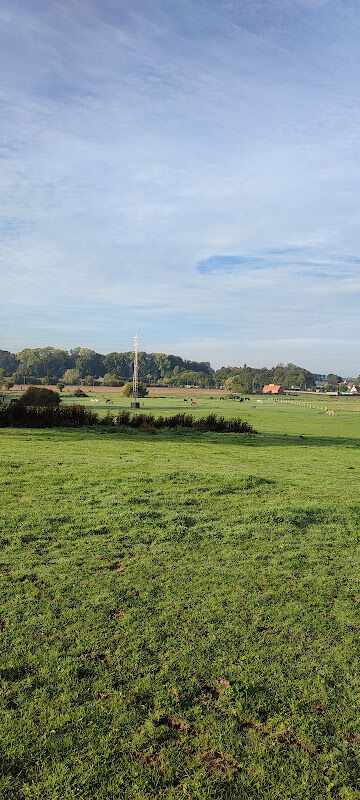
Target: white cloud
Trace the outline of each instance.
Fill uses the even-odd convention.
[[[131,4],[59,2],[29,4],[16,0],[1,9],[3,37],[0,59],[2,108],[1,214],[0,283],[2,298],[10,308],[3,346],[7,346],[7,336],[25,336],[31,344],[47,330],[49,342],[60,335],[62,317],[64,341],[83,328],[101,350],[110,337],[105,320],[117,312],[122,332],[144,327],[148,341],[167,342],[170,350],[188,339],[195,351],[204,347],[214,325],[219,356],[229,351],[220,331],[230,329],[234,341],[248,341],[247,363],[258,346],[268,353],[268,332],[279,352],[273,359],[283,361],[292,341],[301,361],[309,357],[306,334],[310,325],[314,333],[311,351],[331,360],[336,350],[323,351],[332,319],[356,369],[357,349],[358,264],[348,259],[359,256],[359,126],[357,54],[360,12],[354,3],[278,1],[269,20],[269,3],[226,3],[186,0],[174,14],[164,0],[154,7],[141,0]],[[218,254],[253,255],[297,246],[301,254],[270,258],[254,271],[249,265],[238,273],[198,275],[197,262]],[[86,309],[91,309],[94,323],[85,322]],[[254,328],[260,345],[252,346]],[[53,311],[60,314],[56,328]]]

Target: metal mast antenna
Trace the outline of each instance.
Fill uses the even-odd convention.
[[[141,341],[141,336],[140,338],[137,333],[133,339],[134,343],[134,354],[133,377],[133,400],[136,401],[138,397],[138,348]]]

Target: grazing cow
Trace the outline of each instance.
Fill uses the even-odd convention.
[[[184,402],[188,402],[186,397],[185,399],[184,397]]]
[[[262,403],[262,400],[259,399],[255,402],[259,403]]]
[[[255,405],[253,405],[252,408],[255,409],[258,407]]]
[[[334,416],[334,412],[335,414],[334,410],[329,410],[326,412],[327,414],[328,415]]]

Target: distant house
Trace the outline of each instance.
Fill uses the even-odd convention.
[[[354,383],[349,388],[349,384],[348,383],[349,392],[352,394],[356,394],[356,395],[360,394],[360,386]]]
[[[276,394],[274,395],[284,394],[284,391],[282,385],[268,384],[263,387],[262,392],[265,394]]]

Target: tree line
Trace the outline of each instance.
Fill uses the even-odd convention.
[[[48,346],[43,348],[26,348],[15,354],[5,350],[0,350],[0,377],[6,377],[11,384],[38,383],[54,385],[61,383],[73,385],[87,385],[122,386],[133,378],[133,352],[114,352],[102,354],[85,347],[77,347],[68,351]],[[196,386],[203,388],[223,388],[230,392],[248,394],[261,391],[264,385],[270,383],[279,383],[285,388],[298,387],[302,389],[312,388],[315,382],[313,374],[308,370],[290,363],[285,365],[279,364],[271,368],[261,368],[230,366],[214,370],[209,363],[183,359],[179,356],[169,354],[139,352],[139,380],[148,385],[167,386],[173,387]]]
[[[40,382],[46,384],[55,385],[60,381],[73,385],[79,384],[90,385],[98,381],[107,386],[121,386],[132,379],[134,353],[130,352],[114,352],[102,354],[88,348],[77,347],[68,351],[48,346],[43,348],[26,348],[16,354],[0,349],[0,367],[3,371],[4,376],[14,383],[22,383]],[[140,352],[138,356],[139,368],[139,379],[148,384],[181,385],[185,383],[207,385],[213,373],[210,363],[183,359],[179,356],[157,353]]]

